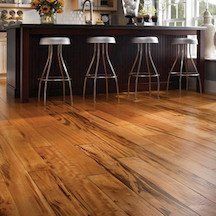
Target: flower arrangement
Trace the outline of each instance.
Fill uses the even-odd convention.
[[[33,8],[37,11],[38,11],[40,16],[52,17],[57,13],[61,13],[63,12],[64,0],[32,0],[31,4],[32,8]]]

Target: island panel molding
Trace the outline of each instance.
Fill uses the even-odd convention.
[[[159,38],[159,44],[152,46],[152,54],[160,74],[161,87],[162,91],[166,86],[167,77],[175,57],[176,47],[170,45],[175,37],[185,37],[188,35],[197,35],[199,43],[198,48],[197,62],[203,85],[204,84],[205,64],[204,54],[205,46],[205,28],[201,27],[172,27],[150,26],[146,27],[128,26],[98,26],[76,25],[52,25],[22,24],[19,26],[15,26],[8,28],[8,74],[7,85],[8,93],[20,98],[22,102],[27,102],[29,98],[37,96],[38,84],[38,78],[42,72],[47,58],[47,48],[39,46],[39,42],[42,37],[51,36],[65,36],[71,39],[72,45],[64,48],[63,54],[67,64],[70,75],[72,79],[74,94],[82,95],[83,84],[84,78],[93,52],[91,45],[86,43],[87,38],[93,36],[115,36],[117,44],[110,46],[110,55],[115,69],[118,75],[119,80],[120,92],[127,91],[127,85],[128,75],[135,57],[137,49],[136,45],[131,43],[131,39],[136,36],[155,36]],[[61,84],[50,86],[50,91],[52,95],[61,95]],[[138,89],[144,90],[148,88],[148,79],[141,81]],[[99,82],[98,89],[98,93],[104,93],[105,89],[105,83]],[[170,86],[177,89],[178,84],[174,79]],[[92,94],[91,84],[87,89],[87,93]],[[53,72],[58,69],[58,65],[53,65]],[[153,89],[156,89],[157,83],[153,81]],[[112,91],[116,89],[110,89]]]

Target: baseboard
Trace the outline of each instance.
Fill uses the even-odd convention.
[[[216,81],[206,80],[205,81],[205,93],[216,94]]]

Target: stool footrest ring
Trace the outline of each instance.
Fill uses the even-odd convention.
[[[56,76],[49,76],[49,78],[48,79],[44,78],[39,78],[40,81],[54,81],[58,82],[67,81],[71,81],[72,79],[71,78],[69,79],[66,77],[64,78]]]
[[[191,77],[195,77],[200,76],[200,74],[193,72],[186,72],[188,73],[183,72],[182,74],[179,72],[172,72],[169,74],[176,76],[183,76],[187,77],[185,76]]]
[[[87,78],[94,79],[107,79],[105,78],[110,79],[114,79],[118,77],[114,75],[105,75],[99,74],[96,76],[92,74],[93,75],[88,75],[84,76]]]
[[[128,74],[130,75],[128,76],[139,77],[143,78],[141,77],[146,78],[144,77],[148,78],[149,76],[152,77],[158,77],[161,75],[157,74],[150,74],[150,75],[147,73],[141,73],[139,74],[135,73],[131,73],[133,74]]]

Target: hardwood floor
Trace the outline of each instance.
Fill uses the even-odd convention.
[[[216,96],[202,95],[195,93],[186,93],[180,98],[177,91],[167,94],[163,93],[159,100],[146,94],[139,94],[139,101],[133,102],[133,95],[128,99],[126,95],[122,94],[119,104],[113,95],[107,102],[102,95],[94,107],[91,97],[84,102],[80,97],[75,98],[75,104],[74,108],[55,99],[49,102],[46,108],[34,101],[28,104],[22,104],[7,99],[5,93],[5,85],[4,81],[0,83],[0,216],[19,215],[24,216],[45,215],[116,215],[151,216],[172,215],[176,216],[191,215],[216,216]]]

